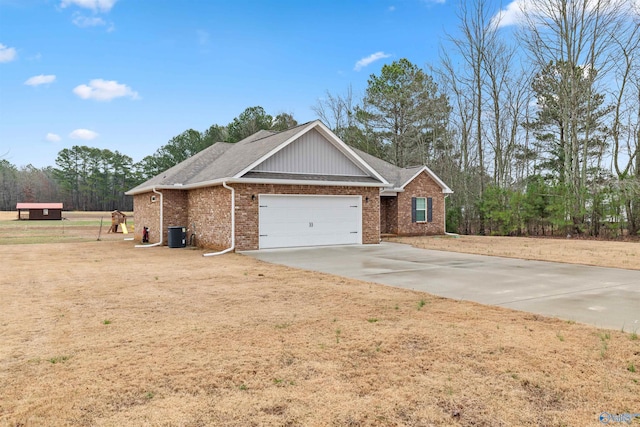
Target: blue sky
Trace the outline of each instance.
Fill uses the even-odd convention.
[[[404,57],[421,67],[438,63],[438,49],[448,33],[456,34],[456,3],[451,0],[315,0],[250,1],[246,0],[0,0],[0,155],[16,165],[54,166],[58,151],[78,144],[119,151],[138,161],[189,127],[201,131],[213,124],[226,125],[247,107],[259,105],[272,115],[288,111],[301,123],[316,118],[311,108],[326,91],[342,95],[351,84],[356,95],[363,93],[369,74],[378,74],[382,65]]]

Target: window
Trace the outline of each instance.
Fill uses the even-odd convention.
[[[418,197],[413,197],[412,200],[412,222],[432,222],[432,198]]]
[[[48,216],[49,213],[47,208],[44,208],[43,211],[43,216]]]
[[[416,198],[416,222],[424,222],[426,219],[426,199],[422,197],[418,198]]]

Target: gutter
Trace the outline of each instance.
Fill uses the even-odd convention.
[[[377,187],[382,188],[393,188],[393,184],[375,183],[370,183],[343,181],[326,181],[282,179],[238,178],[231,177],[206,181],[194,184],[188,184],[156,185],[150,188],[167,189],[173,189],[188,190],[218,185],[226,183],[233,184],[233,183],[242,184],[272,184],[295,185],[331,186]],[[125,192],[125,195],[131,195],[131,196],[149,191],[150,187],[145,187],[137,190]]]
[[[145,248],[159,246],[163,244],[163,195],[161,192],[157,191],[155,185],[152,189],[152,191],[156,194],[160,195],[160,240],[159,242],[147,245],[135,245],[136,248]]]
[[[231,246],[224,250],[218,252],[208,253],[203,254],[204,257],[215,256],[224,254],[235,250],[235,191],[233,187],[228,186],[226,181],[223,181],[222,184],[223,187],[231,191]]]

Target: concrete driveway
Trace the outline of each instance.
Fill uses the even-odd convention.
[[[454,299],[467,300],[576,321],[606,328],[640,332],[640,271],[514,259],[419,249],[407,245],[384,242],[379,245],[343,246],[262,250],[243,252],[244,254],[264,261],[399,287],[412,289]]]

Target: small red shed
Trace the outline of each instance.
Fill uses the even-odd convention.
[[[33,220],[61,220],[62,218],[63,203],[17,203],[18,219]],[[26,216],[23,211],[27,212]]]

